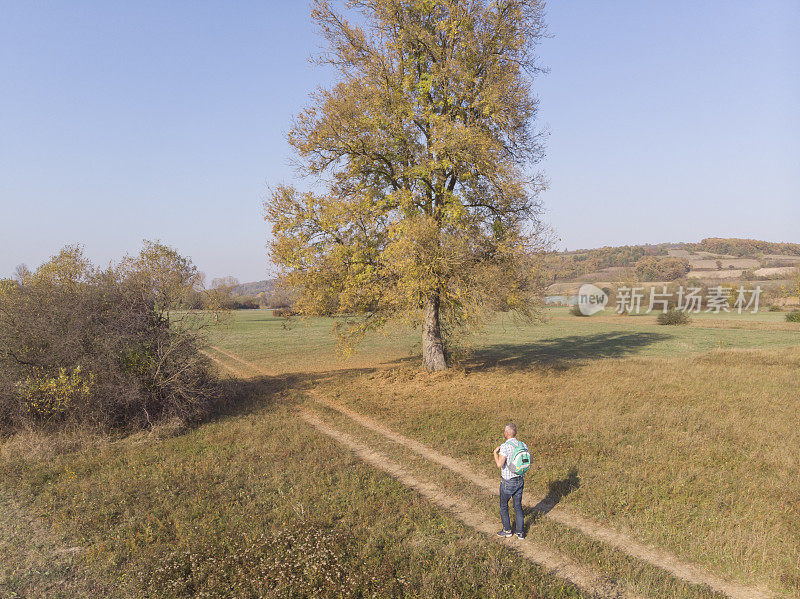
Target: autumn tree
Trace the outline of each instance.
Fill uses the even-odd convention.
[[[214,322],[219,322],[221,314],[225,311],[230,309],[234,306],[233,291],[239,285],[239,281],[233,277],[229,276],[227,277],[217,278],[213,279],[210,288],[203,291],[203,305],[204,309],[213,312],[214,318]]]
[[[689,262],[686,258],[668,257],[646,256],[636,262],[634,268],[636,274],[640,281],[673,281],[681,278],[685,276],[692,270]]]
[[[138,283],[142,296],[155,298],[155,309],[162,319],[166,312],[180,308],[192,289],[199,284],[200,278],[197,269],[190,258],[183,256],[173,248],[157,241],[143,240],[143,246],[138,255],[125,257],[118,268],[121,275]]]
[[[312,95],[312,105],[298,116],[287,138],[297,154],[300,171],[315,181],[318,191],[302,192],[290,186],[276,187],[266,205],[266,217],[273,225],[272,260],[283,268],[283,281],[298,294],[296,310],[305,315],[338,314],[351,316],[340,332],[342,339],[352,341],[394,319],[403,318],[422,325],[423,364],[430,372],[447,368],[447,343],[486,308],[530,312],[534,293],[530,257],[541,250],[542,234],[537,197],[545,181],[531,169],[542,157],[541,135],[532,127],[538,104],[530,88],[539,72],[533,49],[544,34],[543,2],[534,0],[352,0],[343,13],[326,0],[313,1],[312,16],[328,45],[317,61],[337,71],[339,82]]]

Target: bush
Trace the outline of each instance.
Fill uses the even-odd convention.
[[[768,307],[768,311],[771,312],[781,312],[783,311],[781,307],[777,305],[771,305]]]
[[[260,309],[261,305],[257,298],[250,296],[234,296],[232,299],[232,309],[237,310],[247,310]]]
[[[685,325],[689,323],[690,319],[689,314],[684,311],[672,308],[658,315],[657,319],[658,325]]]
[[[786,315],[786,322],[800,323],[800,310],[794,310]]]
[[[60,428],[71,423],[104,429],[146,427],[162,418],[178,417],[187,422],[206,413],[216,397],[217,383],[207,358],[202,354],[198,332],[187,320],[170,316],[162,288],[139,269],[120,267],[96,272],[76,248],[68,248],[25,280],[0,286],[0,430],[10,430],[24,427]]]
[[[68,374],[65,368],[60,368],[57,376],[49,376],[45,373],[27,378],[17,383],[17,387],[22,407],[26,414],[35,419],[50,419],[67,413],[74,406],[90,397],[94,386],[95,376],[91,373],[87,376],[82,375],[81,366],[76,366],[74,370]]]
[[[581,311],[579,305],[575,304],[577,305],[572,306],[572,307],[569,312],[573,315],[575,316],[584,317],[588,316]]]

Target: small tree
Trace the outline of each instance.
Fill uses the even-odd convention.
[[[539,136],[530,128],[538,106],[529,86],[538,69],[532,50],[544,33],[543,4],[536,0],[354,0],[347,5],[360,13],[356,25],[324,0],[314,0],[312,14],[329,46],[318,62],[333,66],[340,74],[338,85],[316,93],[312,107],[299,115],[288,139],[299,155],[301,171],[326,183],[325,193],[301,193],[291,187],[277,187],[266,205],[266,217],[273,225],[272,260],[283,268],[284,284],[298,293],[296,309],[305,315],[342,314],[351,316],[339,330],[341,340],[352,343],[395,318],[422,324],[423,365],[430,371],[447,368],[446,343],[464,327],[476,323],[483,308],[498,308],[530,313],[534,288],[529,257],[542,248],[537,195],[544,187],[543,179],[526,171],[543,155]]]
[[[95,273],[95,269],[88,258],[84,257],[84,251],[82,245],[67,245],[59,253],[43,264],[33,273],[23,271],[18,269],[18,281],[22,284],[29,282],[42,286],[64,290],[74,290],[78,287],[87,284]]]
[[[25,263],[18,265],[15,269],[13,279],[20,284],[25,284],[29,281],[32,274],[30,270]]]
[[[162,316],[166,312],[182,307],[188,296],[200,280],[200,276],[191,259],[183,256],[174,249],[157,241],[144,240],[142,250],[135,257],[127,256],[119,266],[120,275],[139,283],[143,297],[153,297],[155,301],[155,310]]]
[[[203,294],[203,307],[207,310],[212,311],[214,316],[214,322],[218,322],[222,313],[232,309],[235,304],[233,296],[234,289],[239,285],[239,281],[235,277],[230,277],[217,278],[213,279],[210,288],[205,290]]]

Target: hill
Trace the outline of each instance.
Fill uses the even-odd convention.
[[[749,239],[725,238],[706,238],[698,242],[675,242],[617,246],[554,252],[545,257],[544,281],[550,294],[573,293],[582,282],[611,283],[622,281],[665,282],[685,280],[707,285],[741,282],[757,282],[766,288],[784,286],[790,274],[800,266],[800,243],[780,243]],[[233,288],[232,295],[253,297],[262,294],[269,295],[276,292],[276,279],[241,283]]]
[[[275,287],[275,279],[269,279],[260,281],[250,282],[240,284],[234,287],[232,291],[232,295],[237,296],[256,296],[261,293],[269,293],[273,291]]]
[[[724,238],[707,238],[697,243],[670,243],[618,246],[553,253],[546,258],[546,281],[551,284],[587,281],[612,281],[627,280],[650,281],[671,281],[681,279],[693,279],[705,283],[727,280],[768,281],[782,281],[796,268],[800,267],[800,243],[779,243],[748,239]]]

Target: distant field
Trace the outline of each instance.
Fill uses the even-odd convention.
[[[685,247],[671,247],[667,244],[639,248],[646,254],[655,252],[655,256],[669,256],[688,260],[690,268],[684,279],[699,281],[706,286],[725,285],[745,285],[749,287],[760,285],[765,290],[775,290],[787,284],[790,277],[800,264],[800,255],[763,253],[767,247],[780,247],[761,242],[749,245],[741,240],[730,240],[731,244],[710,244],[735,252],[737,245],[745,256],[705,251],[691,251]],[[641,253],[630,255],[630,249],[626,246],[621,248],[601,248],[562,254],[565,259],[579,253],[583,259],[569,264],[570,268],[558,273],[556,281],[547,288],[547,295],[574,294],[583,282],[589,282],[601,286],[617,286],[623,281],[637,280],[635,268]],[[598,268],[599,264],[607,263],[610,254],[618,265]],[[649,281],[640,283],[646,286],[666,284],[670,282]],[[771,302],[780,301],[775,297],[770,297]],[[790,247],[800,248],[796,243]]]
[[[740,279],[743,271],[740,269],[734,269],[730,270],[726,268],[722,270],[711,269],[705,270],[693,270],[688,273],[687,278],[692,279],[698,279],[704,281],[719,280]]]
[[[582,359],[633,356],[675,356],[723,348],[738,349],[776,349],[800,345],[800,325],[785,322],[785,313],[738,314],[734,312],[718,315],[703,313],[692,315],[693,323],[686,327],[665,327],[657,325],[655,315],[622,316],[607,312],[588,318],[572,317],[566,307],[545,309],[546,323],[531,325],[503,316],[498,316],[474,342],[475,361],[507,360],[516,355],[525,355],[532,368],[540,361],[551,362],[563,359]],[[213,343],[247,357],[269,372],[278,373],[330,370],[398,364],[402,362],[415,363],[419,346],[418,333],[402,328],[393,328],[367,339],[352,356],[344,357],[337,353],[334,339],[330,333],[333,321],[329,319],[295,320],[288,324],[286,320],[272,317],[271,311],[238,311],[229,323],[217,329],[210,338]],[[740,331],[743,327],[750,329],[744,336]]]
[[[689,261],[693,269],[700,270],[709,270],[711,271],[718,270],[717,262],[720,262],[722,269],[727,269],[731,267],[739,269],[758,268],[761,264],[760,260],[739,258],[726,258],[718,260],[712,259],[690,257]]]

